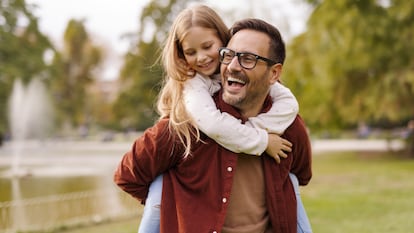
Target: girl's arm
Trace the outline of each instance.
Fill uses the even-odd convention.
[[[281,157],[286,157],[285,153],[279,154],[282,150],[290,151],[291,144],[286,140],[281,138],[276,135],[269,135],[265,129],[248,127],[240,122],[241,121],[226,113],[223,113],[218,110],[211,96],[213,94],[221,88],[218,79],[205,78],[197,74],[194,78],[188,80],[185,84],[184,95],[184,99],[187,110],[190,115],[194,120],[200,130],[212,138],[222,146],[234,152],[238,153],[242,152],[247,154],[260,155],[266,150],[270,156],[274,158],[279,162]],[[268,145],[271,145],[273,150],[269,150]]]
[[[214,101],[211,96],[221,88],[218,79],[205,78],[198,74],[194,77],[186,81],[184,91],[184,100],[187,111],[194,121],[200,130],[224,147],[236,153],[244,153],[256,155],[261,155],[266,149],[268,141],[268,134],[265,130],[248,127],[241,123],[241,121],[227,113],[218,110]]]
[[[277,82],[271,86],[270,94],[273,100],[273,104],[271,108],[268,112],[257,115],[259,116],[249,118],[249,122],[248,120],[245,124],[256,128],[261,128],[265,129],[270,133],[274,133],[280,135],[289,127],[296,117],[299,110],[299,106],[297,101],[295,97],[289,89],[278,82]]]

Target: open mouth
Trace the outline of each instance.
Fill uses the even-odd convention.
[[[231,77],[230,76],[227,80],[228,85],[231,86],[243,86],[247,83],[245,81],[235,78]]]

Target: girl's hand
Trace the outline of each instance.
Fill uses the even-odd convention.
[[[280,163],[282,157],[283,158],[287,158],[287,156],[286,152],[291,152],[292,150],[292,143],[287,140],[282,138],[276,134],[269,134],[268,141],[268,145],[266,151],[267,154],[276,160],[277,163]]]
[[[195,76],[196,72],[191,68],[190,67],[185,60],[181,59],[179,59],[178,64],[178,69],[180,73],[189,78],[193,78]]]

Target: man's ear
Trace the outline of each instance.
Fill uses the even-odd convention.
[[[271,70],[269,71],[271,72],[270,76],[271,76],[269,81],[270,81],[271,84],[274,84],[276,82],[280,82],[280,79],[282,71],[283,65],[279,63],[276,64],[270,67]]]

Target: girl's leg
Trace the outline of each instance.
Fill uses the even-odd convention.
[[[162,190],[163,176],[159,175],[151,184],[149,190],[148,196],[145,203],[143,214],[138,231],[138,233],[160,233],[160,209]]]
[[[312,231],[310,223],[306,212],[300,196],[299,185],[297,178],[294,174],[290,173],[289,172],[289,176],[292,182],[295,191],[297,202],[297,233],[312,233]]]

